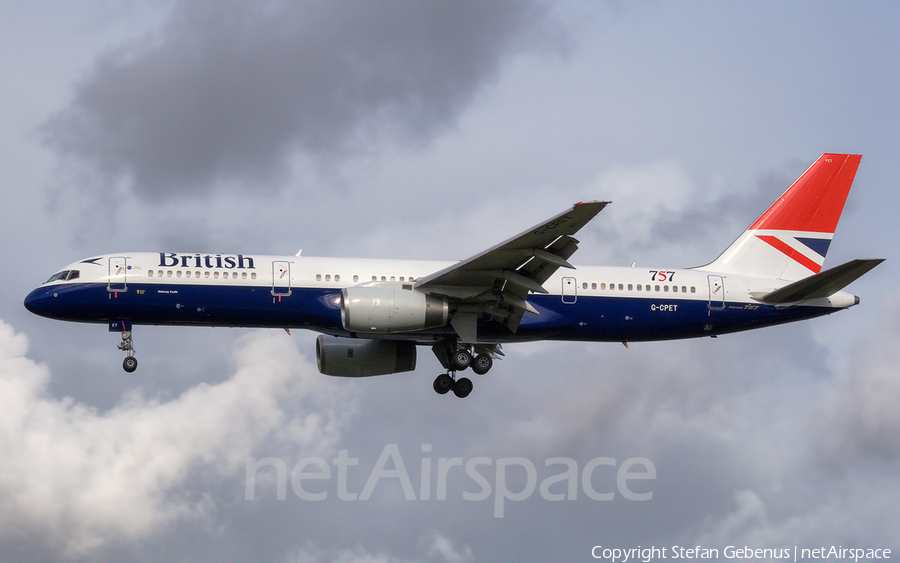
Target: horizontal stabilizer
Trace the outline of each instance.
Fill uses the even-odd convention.
[[[881,263],[885,259],[856,259],[792,283],[784,287],[755,298],[763,303],[775,305],[800,302],[813,299],[830,297]]]

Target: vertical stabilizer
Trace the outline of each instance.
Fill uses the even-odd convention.
[[[699,269],[720,272],[788,280],[798,280],[820,272],[862,156],[843,154],[824,154],[804,172],[770,208],[766,211],[712,263]]]

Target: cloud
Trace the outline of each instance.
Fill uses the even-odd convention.
[[[825,463],[841,470],[857,465],[867,459],[875,459],[890,463],[900,459],[900,411],[896,408],[900,401],[900,379],[896,370],[900,362],[900,325],[897,321],[900,316],[900,300],[890,296],[882,301],[882,319],[861,337],[845,371],[828,391],[818,407],[818,416],[813,419],[811,431],[819,454]]]
[[[536,0],[504,0],[489,3],[420,1],[335,3],[322,1],[298,2],[215,3],[181,0],[175,6],[166,24],[156,33],[98,58],[91,73],[77,85],[73,102],[42,125],[45,143],[61,155],[95,166],[109,191],[125,177],[141,197],[152,199],[207,192],[217,180],[256,179],[259,186],[274,186],[287,172],[286,158],[296,150],[326,159],[360,149],[380,134],[418,144],[451,124],[481,86],[496,76],[502,59],[509,53],[547,43],[549,26],[545,8]]]
[[[355,412],[354,400],[346,395],[351,387],[321,377],[303,357],[269,332],[254,332],[243,338],[235,351],[235,372],[228,380],[216,385],[201,384],[168,401],[159,401],[133,392],[106,413],[68,398],[57,399],[46,396],[50,372],[26,357],[28,340],[0,320],[0,442],[4,456],[0,466],[0,536],[26,535],[75,555],[84,554],[111,541],[141,539],[179,521],[214,518],[221,496],[214,496],[206,488],[243,473],[246,460],[267,440],[305,455],[324,455],[339,440],[342,429]],[[191,486],[198,474],[205,475],[198,491]],[[236,496],[244,491],[236,486]]]
[[[463,563],[474,560],[471,549],[467,544],[458,550],[453,541],[435,530],[431,530],[430,534],[422,535],[416,543],[416,547],[423,554],[418,558],[412,560],[381,552],[373,553],[358,545],[354,547],[334,549],[322,549],[312,543],[308,543],[293,550],[287,557],[288,563],[317,563],[322,562],[345,563],[403,563],[415,560],[420,561],[426,560],[431,561],[450,563]]]
[[[600,248],[614,246],[606,252],[614,253],[610,263],[631,262],[636,257],[645,264],[649,259],[684,260],[686,256],[699,256],[704,262],[680,262],[678,266],[689,267],[709,262],[773,203],[802,171],[802,165],[795,161],[759,174],[755,184],[748,189],[728,185],[703,186],[690,176],[681,162],[674,158],[666,158],[631,166],[615,166],[601,172],[591,186],[590,191],[614,202],[595,225],[601,236],[595,243],[585,234],[586,247]]]

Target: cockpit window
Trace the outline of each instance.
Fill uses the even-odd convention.
[[[68,274],[68,271],[63,271],[55,274],[48,279],[45,283],[50,283],[52,282],[61,280],[65,280]]]
[[[45,283],[50,283],[56,281],[64,281],[76,279],[80,277],[80,271],[76,270],[65,270],[57,273],[50,277]]]

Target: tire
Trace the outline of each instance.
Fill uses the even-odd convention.
[[[471,367],[474,373],[478,375],[483,375],[487,373],[491,368],[493,364],[493,361],[491,357],[485,354],[478,354],[473,361]]]
[[[468,396],[471,392],[473,388],[473,384],[471,380],[467,378],[461,378],[457,380],[453,390],[455,395],[460,398],[464,398]]]
[[[124,359],[123,364],[123,368],[126,372],[130,373],[134,372],[137,368],[138,362],[136,358],[132,356],[129,356]]]
[[[436,392],[441,395],[445,394],[454,388],[454,382],[452,378],[447,374],[441,374],[434,380],[433,387]]]
[[[452,354],[451,358],[452,370],[455,371],[463,371],[469,367],[472,362],[472,356],[466,349],[460,349]]]

